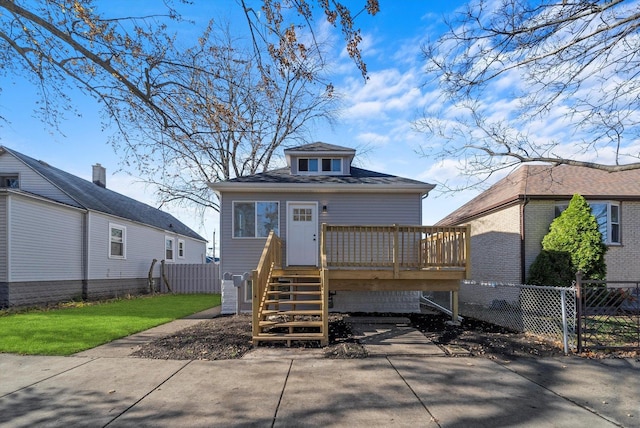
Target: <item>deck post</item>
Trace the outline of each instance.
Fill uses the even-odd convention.
[[[394,228],[393,249],[393,261],[394,279],[398,279],[399,277],[399,226],[396,224],[394,224]]]
[[[457,291],[451,291],[451,303],[452,321],[451,321],[454,325],[458,325],[459,323],[458,319],[459,313],[459,292]]]
[[[465,234],[465,262],[466,279],[471,279],[471,225],[467,223]]]
[[[253,270],[251,280],[252,278],[252,337],[257,337],[260,332],[259,321],[260,299],[260,290],[259,281],[258,270]]]

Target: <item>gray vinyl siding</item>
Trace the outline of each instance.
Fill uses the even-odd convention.
[[[166,263],[204,263],[206,252],[206,243],[197,240],[143,225],[133,222],[95,212],[89,212],[89,246],[90,250],[89,259],[89,280],[103,279],[108,280],[126,278],[147,278],[153,258],[158,261],[154,269],[154,276],[159,276],[160,270],[160,261],[165,258],[165,237],[174,237],[174,245],[175,261]],[[115,224],[126,228],[126,259],[109,258],[110,224]],[[178,258],[177,252],[178,240],[185,240],[185,258]]]
[[[17,173],[19,176],[19,185],[21,190],[46,197],[57,201],[73,205],[77,205],[77,203],[63,192],[29,167],[9,153],[0,155],[0,172],[5,173]]]
[[[286,218],[287,202],[318,202],[319,237],[322,223],[345,225],[388,225],[392,224],[421,225],[421,194],[390,193],[363,194],[351,193],[242,193],[224,192],[221,198],[220,228],[221,232],[221,272],[230,272],[236,274],[251,271],[256,268],[267,238],[247,238],[233,239],[232,209],[234,201],[279,201],[279,222],[280,236],[284,242],[284,251],[286,255]],[[322,214],[322,205],[327,205],[327,214]]]
[[[10,234],[9,253],[9,263],[10,271],[8,280],[12,282],[35,281],[81,280],[83,276],[82,265],[82,230],[83,212],[76,209],[17,195],[13,195],[10,202],[9,225]]]
[[[7,275],[8,270],[7,269],[8,256],[7,247],[7,202],[9,198],[6,193],[2,194],[0,192],[0,282],[5,282],[8,280]]]

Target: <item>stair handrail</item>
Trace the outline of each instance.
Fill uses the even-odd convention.
[[[259,334],[259,322],[268,287],[269,278],[274,267],[282,267],[282,241],[272,229],[269,234],[266,241],[256,270],[252,271],[252,332],[254,337]]]

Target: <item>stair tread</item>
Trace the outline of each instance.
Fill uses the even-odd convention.
[[[267,340],[272,339],[279,340],[292,340],[315,339],[320,339],[324,337],[323,333],[270,333],[260,333],[256,336],[253,336],[253,339],[265,339]]]
[[[307,282],[303,283],[297,282],[299,283],[291,282],[271,282],[267,285],[274,287],[288,287],[286,286],[301,287],[305,286],[308,287],[318,287],[322,284],[318,283],[311,283]]]
[[[285,327],[321,327],[323,324],[323,322],[319,320],[317,321],[260,321],[259,324],[260,326],[269,327],[274,327],[278,326]]]
[[[268,289],[267,294],[274,295],[321,295],[321,291],[320,290],[308,291],[289,291],[273,290],[269,290]]]
[[[265,310],[261,313],[264,315],[318,315],[322,315],[323,310],[289,310],[285,311],[273,310]]]
[[[271,300],[267,300],[263,303],[268,304],[286,304],[291,305],[310,304],[317,305],[322,304],[322,300],[299,300],[279,299],[275,299]]]

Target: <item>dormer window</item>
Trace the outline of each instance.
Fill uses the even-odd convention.
[[[329,172],[338,173],[342,171],[342,163],[341,159],[335,158],[323,158],[322,161],[322,171],[325,172]]]
[[[300,158],[298,161],[298,171],[303,172],[317,172],[318,170],[318,159],[313,158],[309,159],[310,158]]]
[[[338,175],[342,173],[342,159],[338,158],[298,158],[298,173],[306,174],[310,175],[316,173],[321,172],[326,175]]]

